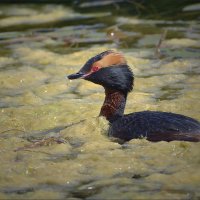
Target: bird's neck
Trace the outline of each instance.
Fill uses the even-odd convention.
[[[126,103],[127,94],[123,94],[122,92],[114,90],[108,89],[105,88],[105,99],[102,107],[100,112],[100,116],[102,116],[106,117],[106,119],[112,123],[114,121],[119,117],[123,116]]]

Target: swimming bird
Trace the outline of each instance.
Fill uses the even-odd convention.
[[[108,50],[97,55],[89,59],[80,70],[80,71],[74,74],[68,75],[68,79],[76,79],[81,78],[103,86],[105,90],[105,99],[100,111],[100,116],[104,116],[109,122],[110,126],[109,125],[108,135],[126,141],[137,138],[145,138],[150,141],[172,141],[176,140],[183,141],[191,141],[196,142],[200,141],[200,123],[196,120],[186,116],[169,112],[149,111],[142,111],[124,115],[124,111],[128,93],[133,90],[134,76],[132,71],[128,65],[125,58],[122,54],[112,50]]]

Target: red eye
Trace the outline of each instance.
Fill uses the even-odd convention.
[[[92,72],[95,72],[99,70],[99,66],[95,65],[97,66],[93,66],[92,68]]]

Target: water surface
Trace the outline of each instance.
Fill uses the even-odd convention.
[[[83,80],[68,81],[66,75],[78,71],[88,58],[108,49],[113,49],[123,53],[135,75],[135,82],[134,91],[129,94],[125,113],[146,110],[154,110],[180,113],[200,120],[200,98],[199,94],[200,86],[199,76],[200,50],[200,26],[198,20],[158,20],[142,19],[131,16],[113,16],[108,12],[81,14],[66,6],[60,5],[1,5],[0,10],[0,155],[1,162],[0,171],[0,199],[55,199],[62,198],[83,199],[150,199],[196,199],[200,197],[200,145],[196,143],[175,141],[151,143],[144,139],[131,141],[121,145],[107,137],[108,124],[106,120],[98,117],[99,111],[104,99],[104,90],[99,86]],[[161,46],[156,47],[162,37]]]

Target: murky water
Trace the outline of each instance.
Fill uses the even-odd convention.
[[[5,5],[1,5],[0,10],[0,157],[0,199],[56,199],[60,198],[83,199],[181,199],[192,199],[200,197],[200,144],[187,142],[162,142],[154,143],[144,140],[133,140],[122,145],[110,140],[107,136],[108,123],[105,119],[97,117],[104,98],[104,90],[99,86],[83,80],[70,81],[66,79],[66,75],[77,71],[90,57],[108,49],[113,49],[123,52],[135,74],[135,84],[134,91],[129,94],[126,109],[126,113],[144,110],[156,110],[180,113],[200,120],[200,97],[199,93],[200,85],[199,72],[200,56],[200,26],[198,21],[190,21],[144,20],[132,17],[111,17],[110,13],[86,14],[80,14],[62,5]],[[159,48],[155,48],[165,31],[166,37]]]

